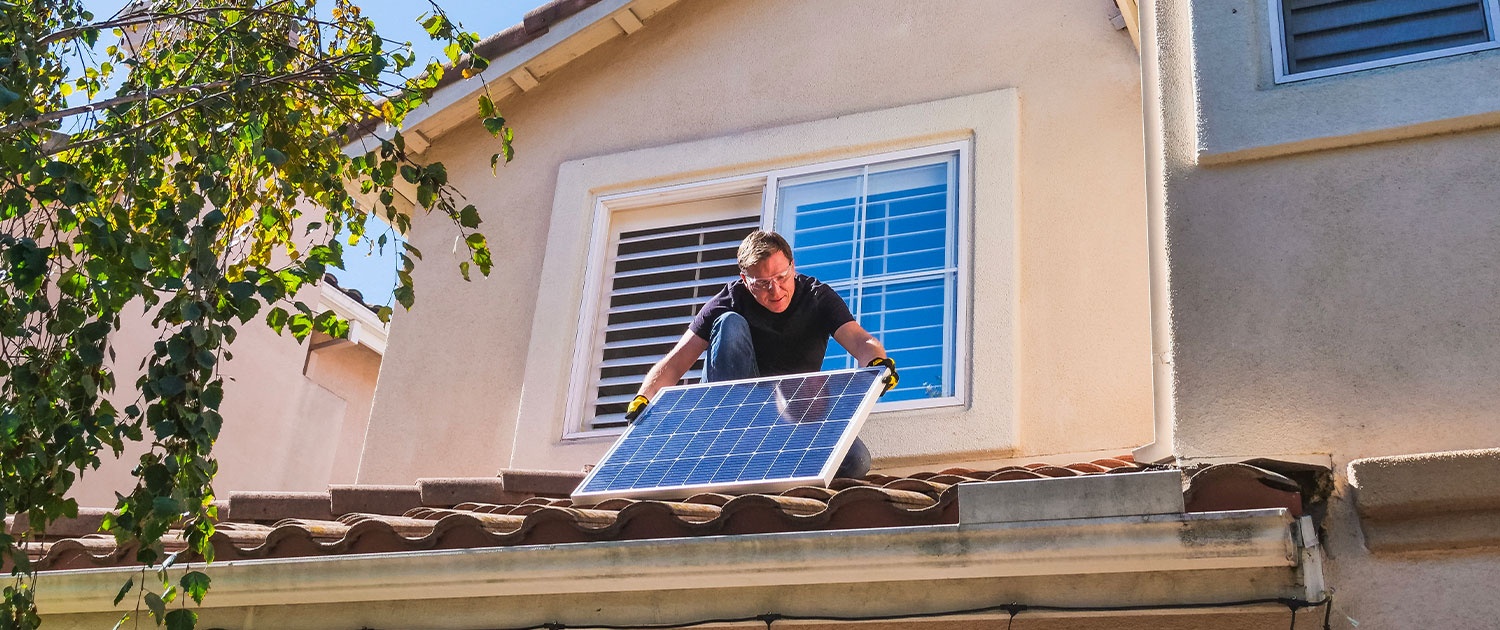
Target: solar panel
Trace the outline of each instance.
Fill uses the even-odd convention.
[[[810,484],[828,485],[883,388],[883,366],[664,388],[572,494],[573,500],[593,502],[609,498],[683,498],[699,492],[769,492]]]

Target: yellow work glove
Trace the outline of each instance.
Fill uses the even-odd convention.
[[[881,396],[895,388],[899,380],[894,360],[888,357],[879,357],[869,362],[868,367],[884,366],[888,371],[888,375],[884,378],[885,388],[882,392]]]
[[[643,395],[638,395],[627,405],[627,410],[624,417],[628,422],[633,423],[645,410],[650,400]]]

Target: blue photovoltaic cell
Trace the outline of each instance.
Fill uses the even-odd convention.
[[[861,368],[810,374],[666,388],[619,440],[573,494],[575,499],[600,499],[616,497],[685,497],[697,492],[728,489],[760,491],[826,481],[844,454],[883,384],[877,383],[885,368]]]

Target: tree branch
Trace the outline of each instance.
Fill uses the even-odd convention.
[[[75,115],[148,99],[155,96],[167,96],[214,89],[221,89],[230,85],[230,81],[217,81],[204,84],[164,88],[147,92],[119,96],[101,101],[41,114],[36,118],[0,126],[0,134],[8,134],[37,127],[45,123]]]
[[[49,156],[66,151],[115,139],[144,128],[156,125],[219,94],[211,94],[179,106],[129,129],[100,137],[91,138],[75,143],[66,143],[44,154]],[[332,64],[326,66],[310,68],[297,72],[279,75],[252,82],[248,87],[253,87],[284,82],[293,83],[303,79],[322,80],[335,76],[337,72],[329,73],[329,68],[337,67]],[[213,85],[221,83],[226,87],[230,82],[215,82],[207,85]]]

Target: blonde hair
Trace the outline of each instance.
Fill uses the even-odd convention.
[[[737,260],[739,268],[743,271],[763,261],[778,252],[784,253],[789,263],[793,262],[793,256],[790,245],[782,236],[774,232],[757,230],[746,236],[741,243],[737,252]]]

